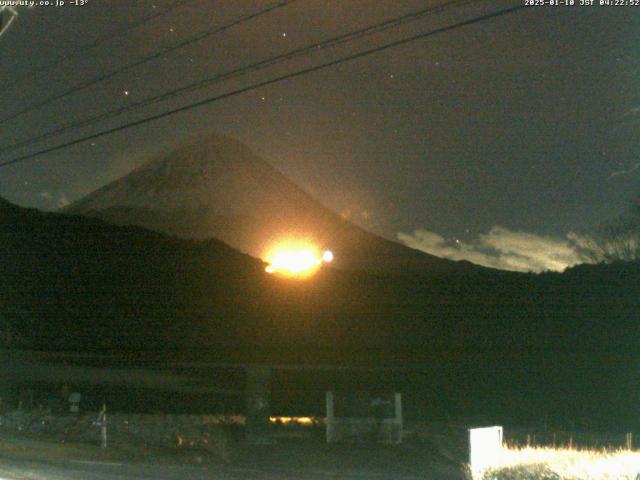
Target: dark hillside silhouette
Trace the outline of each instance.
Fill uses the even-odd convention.
[[[171,357],[208,360],[385,365],[412,367],[399,380],[412,401],[428,404],[427,412],[481,412],[502,418],[510,413],[565,419],[580,417],[604,422],[637,419],[637,368],[640,348],[640,265],[636,263],[578,266],[562,274],[527,275],[493,271],[427,276],[386,276],[326,269],[305,281],[284,280],[265,273],[263,263],[216,240],[183,240],[136,227],[115,227],[100,220],[23,209],[2,201],[0,205],[0,312],[10,331],[10,348],[117,353],[134,356],[149,352]],[[526,399],[525,413],[517,399]]]

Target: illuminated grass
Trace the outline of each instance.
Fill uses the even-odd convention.
[[[485,480],[613,480],[640,480],[640,452],[624,450],[606,451],[544,448],[504,448],[495,466],[485,472],[481,478]]]

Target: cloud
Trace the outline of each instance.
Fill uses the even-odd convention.
[[[62,192],[59,196],[58,198],[57,205],[58,208],[63,208],[70,204],[70,202],[64,192]]]
[[[47,191],[43,191],[39,193],[40,197],[45,199],[49,204],[54,206],[57,208],[62,208],[66,206],[70,203],[65,193],[63,192],[58,195],[57,198],[54,195]]]
[[[571,233],[564,238],[555,238],[511,230],[500,226],[494,226],[487,233],[483,233],[470,242],[450,241],[438,234],[424,229],[418,229],[411,234],[399,232],[396,236],[401,242],[410,247],[436,256],[453,260],[466,260],[481,265],[504,270],[540,272],[549,270],[560,271],[577,264],[590,262],[589,257],[584,250],[585,240],[577,234]]]
[[[622,116],[625,117],[639,113],[640,113],[640,107],[634,107],[625,112]]]

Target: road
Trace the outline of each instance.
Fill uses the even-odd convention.
[[[408,441],[400,445],[358,444],[326,444],[323,438],[279,438],[273,444],[255,445],[240,441],[233,443],[226,462],[206,451],[184,450],[142,449],[143,457],[133,444],[125,444],[105,452],[96,445],[69,443],[10,432],[0,432],[0,480],[122,480],[126,479],[181,480],[237,480],[241,479],[256,480],[324,480],[328,479],[369,480],[451,480],[460,478],[460,463],[442,455],[434,445],[445,442],[441,440],[429,443]]]
[[[181,480],[185,479],[196,480],[238,480],[242,479],[251,480],[319,480],[334,479],[357,480],[363,479],[380,480],[418,480],[447,478],[435,473],[427,475],[386,474],[373,471],[346,471],[342,469],[307,469],[293,470],[258,467],[213,465],[205,466],[132,464],[105,462],[89,462],[83,461],[49,462],[13,459],[0,457],[0,480],[147,480]]]

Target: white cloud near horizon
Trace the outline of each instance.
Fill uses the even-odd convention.
[[[49,202],[50,206],[58,209],[62,208],[66,206],[70,203],[65,193],[63,192],[59,194],[57,198],[54,195],[47,191],[41,191],[39,196]]]
[[[581,247],[585,244],[581,237],[571,232],[564,238],[556,238],[512,230],[499,226],[494,226],[486,233],[481,234],[475,239],[469,242],[464,242],[457,240],[450,241],[438,234],[425,229],[419,229],[411,233],[397,233],[398,240],[407,246],[439,257],[454,260],[467,260],[476,264],[497,269],[527,272],[560,271],[580,263],[590,263],[590,259]]]

